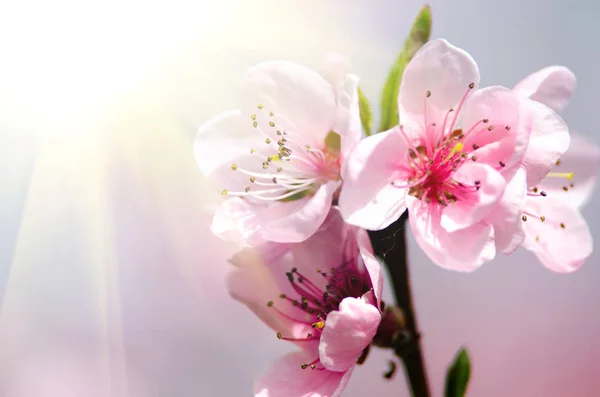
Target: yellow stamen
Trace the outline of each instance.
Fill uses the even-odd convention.
[[[570,181],[572,180],[574,176],[574,172],[568,173],[557,173],[552,172],[547,174],[547,176],[551,177],[566,178]]]
[[[458,142],[451,150],[450,156],[451,154],[451,156],[455,154],[456,152],[460,152],[463,149],[464,145],[462,142]]]
[[[320,321],[313,323],[312,326],[317,329],[322,330],[324,328],[325,324],[323,321]]]

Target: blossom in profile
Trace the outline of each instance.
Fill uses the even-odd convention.
[[[593,249],[593,241],[586,222],[579,210],[588,200],[594,188],[600,163],[600,150],[596,143],[581,135],[571,133],[571,138],[555,128],[556,122],[541,120],[542,127],[532,134],[524,159],[524,165],[527,171],[528,192],[522,215],[524,233],[526,237],[523,246],[535,253],[539,260],[550,270],[563,273],[573,271],[581,267]],[[513,90],[518,94],[545,105],[557,112],[562,110],[570,98],[576,85],[575,75],[567,68],[562,66],[552,66],[543,69],[529,76],[517,84]],[[540,159],[545,159],[546,163],[540,163]]]
[[[203,173],[213,179],[228,199],[216,213],[212,226],[213,233],[227,240],[252,246],[268,241],[281,242],[300,242],[311,236],[324,221],[332,205],[337,199],[341,185],[340,169],[347,152],[360,138],[361,132],[356,76],[347,74],[342,62],[337,58],[327,71],[327,80],[316,72],[301,65],[283,61],[263,63],[251,68],[245,75],[239,91],[239,109],[224,113],[203,125],[198,132],[194,146],[196,161]]]
[[[255,396],[283,396],[290,397],[313,396],[340,396],[358,360],[371,343],[381,321],[382,276],[379,264],[375,258],[366,231],[346,224],[335,207],[315,235],[303,242],[286,244],[268,242],[256,248],[248,248],[233,257],[231,261],[237,268],[229,275],[227,284],[231,295],[243,303],[274,331],[278,339],[295,344],[300,349],[277,360],[260,376],[255,385]]]

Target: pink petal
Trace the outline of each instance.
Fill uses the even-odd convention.
[[[524,210],[530,214],[523,226],[525,230],[526,236],[524,247],[534,252],[542,263],[549,269],[555,272],[566,273],[577,270],[591,254],[593,250],[593,240],[585,220],[577,208],[550,197],[533,197],[529,196]],[[546,216],[544,223],[537,217]]]
[[[525,236],[521,218],[527,194],[526,175],[525,169],[521,166],[516,166],[513,174],[507,184],[503,195],[497,206],[491,214],[486,217],[486,221],[492,224],[494,231],[494,236],[496,251],[507,255],[513,252],[523,243]]]
[[[255,207],[251,205],[246,201],[238,197],[234,197],[224,201],[216,212],[212,220],[211,229],[214,234],[224,240],[242,246],[246,245],[251,246],[255,246],[261,244],[266,241],[262,237],[259,220],[256,216]]]
[[[324,291],[328,280],[317,273],[317,269],[328,269],[339,266],[346,260],[345,255],[349,250],[356,252],[356,243],[355,238],[358,228],[349,225],[345,223],[339,211],[336,207],[332,207],[325,221],[311,237],[301,243],[291,245],[291,252],[293,256],[293,266],[297,268],[298,272],[302,274]],[[279,269],[282,275],[291,269]],[[288,283],[286,278],[283,283]],[[277,271],[277,267],[274,267],[274,271]]]
[[[338,53],[332,53],[327,55],[323,69],[323,76],[332,85],[338,107],[336,121],[333,128],[334,131],[341,135],[342,154],[349,152],[352,148],[360,139],[362,135],[362,129],[358,105],[358,84],[359,80],[357,76],[348,73],[350,69],[350,64],[348,58]]]
[[[301,365],[313,362],[319,354],[303,351],[288,354],[273,362],[270,366],[256,381],[254,387],[254,397],[339,397],[348,383],[352,370],[344,372],[336,372],[325,370],[311,370],[310,367],[302,370]]]
[[[250,152],[252,148],[265,146],[266,135],[252,127],[251,120],[247,117],[243,117],[239,111],[230,111],[221,114],[200,127],[194,142],[194,152],[196,161],[203,174],[210,177],[219,184],[219,189],[226,189],[232,191],[243,191],[248,184],[248,176],[232,170],[231,165],[235,164],[250,171],[262,171],[262,163],[254,156]],[[273,149],[274,154],[277,150],[277,145]]]
[[[540,102],[558,112],[562,110],[570,98],[576,86],[576,79],[573,73],[567,68],[563,66],[551,66],[540,70],[527,77],[517,84],[513,90],[522,96],[529,97],[533,100]]]
[[[463,122],[463,128],[465,149],[471,151],[477,157],[477,161],[488,164],[497,169],[510,167],[521,159],[526,150],[531,129],[531,118],[529,110],[524,105],[524,100],[506,88],[497,86],[483,88],[473,93],[468,102],[465,111]]]
[[[325,219],[329,211],[334,194],[341,183],[337,181],[330,181],[321,186],[313,196],[289,202],[278,202],[257,210],[257,214],[262,230],[262,235],[266,240],[278,242],[301,242],[313,235]]]
[[[354,75],[346,75],[346,77],[341,88],[340,95],[338,99],[338,110],[336,123],[333,130],[341,135],[341,152],[343,157],[347,156],[352,149],[360,140],[362,136],[362,128],[358,103],[358,85],[359,79]]]
[[[354,366],[362,352],[372,341],[381,320],[381,315],[378,309],[360,298],[349,298],[342,299],[338,311],[334,311],[328,314],[322,334],[319,346],[319,352],[320,360],[324,367],[332,371],[345,371]]]
[[[434,122],[440,125],[446,112],[452,108],[456,109],[462,98],[469,89],[469,85],[473,83],[475,87],[479,84],[479,71],[476,63],[468,53],[452,45],[445,40],[439,39],[430,41],[417,52],[405,69],[400,88],[398,100],[401,124],[413,126],[422,126],[424,122],[425,104],[426,96],[428,91],[432,94],[427,100],[427,124]]]
[[[288,133],[303,136],[303,143],[313,146],[322,145],[324,139],[334,125],[336,114],[336,102],[331,84],[313,70],[299,64],[281,61],[276,61],[259,64],[250,69],[246,74],[240,88],[239,98],[244,115],[259,114],[258,104],[262,104],[267,112],[273,112],[276,117],[276,122],[284,122]]]
[[[339,199],[339,206],[346,222],[371,230],[383,229],[396,220],[405,211],[404,198],[407,190],[391,186],[391,179],[397,166],[395,165],[402,153],[407,153],[406,143],[396,128],[366,138],[359,142],[351,153],[346,162],[342,175],[344,182]]]
[[[530,100],[526,100],[526,104],[532,112],[533,118],[533,124],[529,144],[522,161],[527,171],[527,180],[528,186],[536,186],[554,166],[556,162],[569,146],[570,139],[567,125],[552,109],[538,102]]]
[[[381,266],[374,254],[368,234],[365,229],[359,229],[356,234],[358,246],[366,269],[369,274],[374,291],[375,296],[380,306],[381,302],[383,291],[383,274]]]
[[[444,230],[440,224],[441,215],[433,209],[433,212],[427,204],[409,195],[407,199],[411,229],[418,244],[429,257],[438,265],[446,269],[467,272],[475,270],[484,263],[495,257],[495,250],[492,227],[481,222],[467,228],[451,233]]]
[[[505,190],[506,182],[503,176],[498,172],[488,165],[476,162],[466,162],[454,174],[454,180],[462,183],[466,185],[475,186],[475,181],[478,181],[480,188],[475,191],[467,193],[460,197],[458,197],[456,202],[443,209],[441,219],[441,226],[448,232],[454,232],[461,229],[464,229],[480,221],[494,209]]]
[[[569,205],[580,208],[586,204],[590,198],[594,190],[598,175],[598,170],[600,166],[600,149],[597,143],[587,137],[580,134],[571,133],[571,141],[568,149],[560,158],[560,164],[555,166],[551,171],[555,173],[574,173],[572,180],[570,181],[563,177],[556,177],[548,176],[542,180],[538,186],[540,190],[546,191],[549,196],[562,201]]]

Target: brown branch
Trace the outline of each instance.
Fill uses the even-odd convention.
[[[406,332],[404,337],[397,341],[395,348],[396,355],[402,360],[413,397],[430,397],[428,380],[420,343],[420,334],[418,330],[413,302],[408,265],[405,229],[408,216],[406,211],[403,216],[384,230],[378,231],[370,231],[369,233],[375,254],[383,259],[388,270],[394,290],[397,305],[403,310],[406,323]]]

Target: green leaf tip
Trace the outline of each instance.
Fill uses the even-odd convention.
[[[378,130],[379,132],[387,130],[395,126],[399,123],[398,108],[397,102],[400,84],[405,67],[410,61],[415,54],[430,38],[432,21],[430,6],[426,4],[419,12],[411,28],[409,35],[405,41],[403,49],[392,66],[385,83],[381,98],[381,122]]]
[[[457,353],[452,364],[447,371],[445,389],[445,397],[464,397],[467,389],[470,376],[470,360],[466,348],[462,347]]]
[[[372,113],[370,105],[366,97],[361,89],[359,87],[358,92],[358,97],[359,111],[362,127],[366,135],[366,136],[370,136],[372,132],[371,129],[372,117]]]

